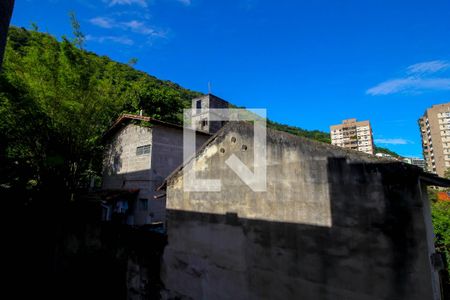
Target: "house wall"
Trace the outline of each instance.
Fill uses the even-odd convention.
[[[102,188],[106,190],[110,189],[114,190],[121,189],[140,189],[137,199],[148,199],[153,196],[153,192],[155,187],[151,170],[151,156],[152,148],[149,154],[136,156],[136,147],[147,145],[152,145],[152,128],[129,124],[117,132],[110,140],[105,151],[103,179]],[[144,224],[150,221],[148,210],[141,210],[137,202],[129,206],[130,213],[129,224]]]
[[[333,299],[359,300],[392,299],[439,299],[439,287],[434,280],[435,272],[431,267],[429,256],[434,250],[428,242],[433,237],[426,225],[423,200],[417,172],[399,163],[375,159],[361,154],[272,131],[268,131],[268,147],[267,192],[252,192],[224,163],[230,154],[235,154],[247,165],[251,165],[253,155],[251,127],[234,125],[219,134],[211,144],[198,155],[197,177],[222,180],[222,192],[183,192],[181,172],[167,182],[168,243],[164,253],[162,277],[166,290],[162,296],[198,299]],[[242,145],[247,145],[247,151],[242,151]],[[187,171],[194,166],[188,164]],[[237,142],[230,141],[233,136]]]
[[[192,108],[194,112],[192,119],[192,125],[195,129],[211,133],[215,133],[223,127],[224,122],[220,121],[211,121],[211,114],[208,109],[225,109],[229,107],[229,103],[226,101],[211,94],[209,94],[192,100]],[[201,101],[201,110],[197,109],[197,101]],[[206,120],[207,124],[205,126],[201,126],[202,120]]]
[[[105,151],[103,181],[102,188],[106,190],[127,189],[140,189],[135,203],[129,206],[130,214],[129,223],[136,225],[165,221],[165,197],[154,198],[154,196],[162,194],[155,191],[157,187],[163,183],[164,178],[183,162],[183,132],[182,128],[153,124],[149,128],[132,124],[128,124],[120,130],[111,138]],[[150,154],[136,156],[136,148],[145,145],[151,145]],[[204,134],[198,134],[196,139],[198,148],[211,136]],[[143,209],[139,203],[140,199],[147,199],[147,209]]]
[[[183,129],[178,128],[156,125],[152,129],[153,131],[152,150],[152,176],[154,184],[153,195],[162,194],[162,192],[155,192],[155,189],[163,183],[164,179],[178,167],[183,163]],[[155,200],[152,195],[149,201],[149,208],[160,221],[165,221],[166,217],[165,215],[166,197],[161,197]],[[199,149],[206,141],[211,136],[204,134],[196,134],[196,149]]]
[[[151,166],[151,153],[146,155],[136,156],[136,147],[152,144],[152,129],[148,127],[143,127],[131,124],[119,130],[109,141],[106,146],[103,164],[103,188],[110,189],[119,189],[124,187],[124,181],[131,181],[136,178],[135,174],[149,173]]]

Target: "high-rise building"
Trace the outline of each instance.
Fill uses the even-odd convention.
[[[422,139],[423,154],[426,161],[428,171],[438,174],[440,176],[444,176],[445,172],[450,166],[450,103],[444,103],[446,104],[433,105],[431,108],[427,109],[423,116],[419,119],[419,123]]]
[[[343,120],[342,124],[330,126],[330,132],[332,144],[342,147],[363,152],[370,154],[374,154],[374,149],[372,129],[369,121],[358,121],[355,119],[346,119],[348,120]]]
[[[211,120],[211,116],[213,113],[208,109],[222,109],[229,108],[229,103],[226,101],[218,97],[211,94],[206,95],[192,100],[192,108],[193,112],[192,117],[192,125],[194,129],[202,131],[213,134],[223,127],[225,121],[217,121]]]
[[[415,165],[423,169],[424,170],[426,170],[426,163],[424,159],[412,157],[406,157],[402,159],[404,160],[403,161],[410,164]]]

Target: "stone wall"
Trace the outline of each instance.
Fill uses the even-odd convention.
[[[352,152],[274,131],[268,131],[268,187],[267,192],[253,193],[224,163],[230,154],[235,154],[250,167],[253,161],[253,141],[251,125],[237,123],[227,125],[206,148],[198,154],[197,177],[222,180],[222,191],[217,193],[182,192],[182,171],[170,178],[167,185],[168,243],[164,255],[162,278],[166,289],[163,297],[193,299],[331,299],[366,300],[385,299],[439,299],[439,287],[429,257],[433,253],[431,224],[427,199],[422,198],[422,186],[419,180],[420,169],[403,164],[379,160],[361,153]],[[242,151],[242,145],[247,146],[247,151]],[[189,164],[184,169],[189,170],[193,166]]]

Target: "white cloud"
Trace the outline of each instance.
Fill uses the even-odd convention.
[[[433,90],[450,90],[450,78],[447,74],[445,77],[438,77],[432,76],[433,74],[450,68],[450,62],[439,60],[435,60],[433,61],[423,62],[411,65],[406,68],[405,77],[397,78],[385,81],[367,90],[366,93],[373,96],[382,95],[387,95],[397,93],[409,93],[414,92],[414,93]]]
[[[418,74],[435,73],[439,71],[447,69],[450,67],[450,63],[446,61],[438,60],[433,60],[435,61],[431,61],[414,64],[409,66],[407,69],[409,74]]]
[[[122,5],[131,5],[135,4],[140,6],[143,7],[147,7],[147,1],[145,0],[104,0],[102,1],[108,3],[109,6]]]
[[[135,20],[131,20],[133,21],[126,22],[122,22],[121,25],[128,29],[132,30],[133,32],[150,36],[165,37],[167,32],[159,30],[154,27],[142,22]]]
[[[91,19],[90,18],[89,22],[94,25],[104,28],[112,28],[116,26],[116,24],[114,20],[109,18],[103,17],[96,17]]]
[[[386,144],[393,145],[402,145],[411,144],[412,142],[408,140],[400,138],[393,138],[387,139],[382,138],[378,139],[374,139],[375,143],[382,144],[388,145]]]
[[[100,43],[106,42],[110,42],[117,43],[125,45],[133,45],[134,43],[135,42],[131,39],[125,36],[97,36],[87,35],[86,38],[87,41],[92,41]]]
[[[136,33],[152,37],[158,37],[165,38],[167,35],[167,30],[161,30],[142,21],[134,20],[123,22],[116,21],[115,19],[104,17],[96,17],[91,19],[90,18],[90,23],[96,26],[103,28],[109,29],[114,28],[118,28],[124,30],[129,30]]]
[[[376,86],[371,88],[366,91],[367,94],[375,96],[378,95],[385,95],[404,92],[418,92],[428,90],[450,90],[450,78],[426,78],[408,77],[406,78],[402,78],[389,80],[381,83]]]

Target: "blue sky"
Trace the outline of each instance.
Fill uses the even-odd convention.
[[[421,156],[421,146],[417,120],[429,105],[450,102],[450,1],[380,0],[304,0],[300,1],[225,0],[17,0],[11,24],[30,28],[31,21],[37,23],[40,29],[58,37],[71,35],[68,11],[75,11],[87,38],[87,49],[123,62],[138,58],[137,68],[160,78],[174,81],[187,88],[207,93],[209,81],[213,93],[237,105],[252,108],[266,108],[270,119],[304,128],[329,131],[329,125],[338,124],[344,117],[371,121],[376,142],[406,156]]]

